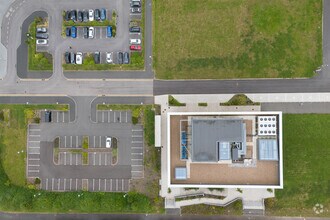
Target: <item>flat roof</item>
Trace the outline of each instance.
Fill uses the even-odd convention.
[[[214,162],[218,161],[217,150],[217,142],[243,142],[244,138],[243,135],[244,133],[243,128],[243,120],[238,118],[234,118],[230,119],[226,118],[192,118],[192,156],[192,162]]]
[[[278,189],[283,188],[283,172],[282,139],[282,112],[167,112],[167,173],[168,187],[191,187],[222,188],[274,188]],[[247,166],[237,166],[236,164],[223,161],[215,162],[193,162],[189,159],[185,160],[180,159],[180,152],[181,146],[180,141],[181,121],[190,118],[197,118],[201,116],[212,118],[231,119],[242,119],[246,129],[245,135],[246,141],[246,158],[256,158],[257,161],[246,159]],[[258,138],[254,135],[257,122],[255,116],[268,116],[273,115],[278,117],[278,133],[276,137],[278,150],[278,160],[259,160],[258,143]],[[187,167],[187,179],[183,180],[175,179],[175,167]],[[188,140],[192,141],[192,125],[191,128],[191,133]],[[191,148],[188,153],[192,157]],[[228,158],[225,154],[222,158]],[[261,139],[265,137],[258,137]]]

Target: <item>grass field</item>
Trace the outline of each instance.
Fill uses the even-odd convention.
[[[316,69],[322,64],[322,0],[276,0],[271,1],[257,0],[206,0],[202,1],[194,0],[154,0],[153,5],[154,31],[153,40],[154,66],[157,78],[166,79],[184,79],[201,78],[205,79],[228,78],[280,78],[311,77]]]
[[[284,190],[276,190],[276,199],[267,202],[267,214],[271,215],[306,216],[315,216],[313,209],[315,204],[319,203],[324,205],[324,212],[321,216],[325,216],[330,217],[330,149],[329,141],[330,139],[330,132],[329,128],[330,120],[330,115],[284,115],[283,120],[284,147],[283,151],[284,161]]]

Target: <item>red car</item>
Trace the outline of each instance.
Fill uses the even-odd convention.
[[[141,46],[139,45],[131,45],[130,48],[130,50],[141,50]]]

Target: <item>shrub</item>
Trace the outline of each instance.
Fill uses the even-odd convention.
[[[185,103],[181,103],[172,96],[170,94],[168,97],[168,102],[170,106],[186,106],[186,104]]]

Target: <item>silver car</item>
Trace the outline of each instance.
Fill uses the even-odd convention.
[[[37,45],[47,45],[48,44],[48,40],[44,39],[37,39],[36,42]]]

